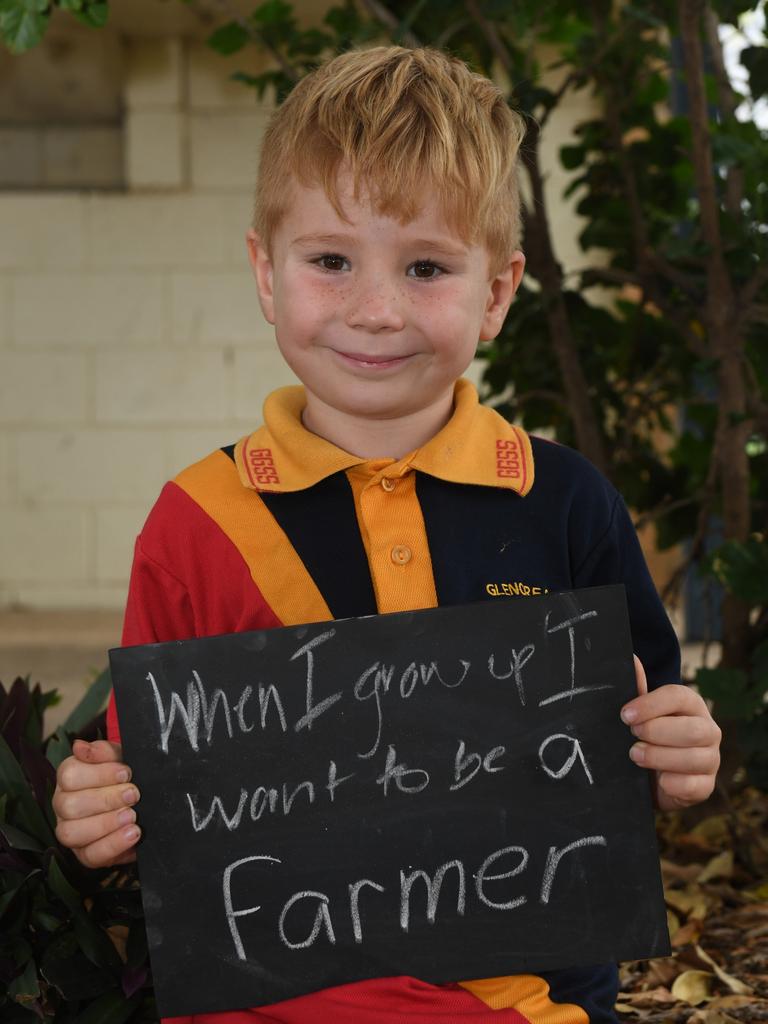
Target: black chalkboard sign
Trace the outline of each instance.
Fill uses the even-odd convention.
[[[627,757],[632,738],[618,711],[636,692],[623,587],[608,587],[526,599],[508,600],[114,650],[110,656],[126,760],[141,791],[139,867],[159,1010],[164,1017],[262,1005],[341,983],[405,973],[435,983],[663,955],[669,951],[647,775]]]

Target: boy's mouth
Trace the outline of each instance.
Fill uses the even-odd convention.
[[[346,352],[335,349],[333,350],[345,363],[358,367],[376,370],[381,370],[401,365],[412,357],[408,354],[399,356],[381,355],[374,355],[362,353]]]

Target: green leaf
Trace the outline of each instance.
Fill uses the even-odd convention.
[[[116,989],[114,974],[94,965],[82,953],[73,932],[63,930],[52,939],[45,949],[40,966],[40,972],[44,979],[58,990],[66,1000],[93,999]]]
[[[74,913],[80,913],[83,909],[82,900],[79,893],[72,886],[64,875],[58,862],[57,856],[52,856],[48,868],[48,884],[55,895],[59,897],[68,909]]]
[[[19,54],[28,50],[40,43],[48,24],[47,0],[3,0],[0,4],[0,35],[11,52]]]
[[[72,753],[72,747],[68,737],[61,726],[59,727],[53,735],[49,737],[45,750],[46,756],[51,765],[57,770],[62,761]]]
[[[242,26],[235,22],[231,22],[215,30],[207,39],[207,45],[220,54],[227,56],[237,52],[247,45],[250,40],[249,32]]]
[[[559,153],[561,162],[564,168],[568,170],[574,170],[579,167],[584,163],[586,148],[580,145],[569,145],[561,147]]]
[[[764,45],[747,47],[741,52],[740,61],[749,72],[750,88],[753,99],[757,100],[768,93],[768,48]]]
[[[768,542],[761,538],[751,538],[745,543],[730,541],[725,543],[712,554],[711,567],[713,573],[727,589],[745,601],[754,605],[768,603]]]
[[[36,965],[34,959],[29,959],[22,973],[12,980],[8,986],[8,994],[19,1003],[23,1004],[31,1001],[39,997],[40,991]]]
[[[292,5],[284,0],[266,0],[251,13],[251,20],[260,25],[273,28],[279,27],[284,28],[295,24]]]
[[[75,13],[76,18],[82,23],[90,27],[97,28],[102,28],[108,23],[109,11],[108,3],[104,2],[95,2],[83,7],[81,11]]]
[[[6,822],[0,823],[0,834],[2,834],[12,849],[25,851],[42,852],[46,848],[33,838]]]
[[[114,991],[108,993],[91,1003],[85,1010],[74,1019],[73,1024],[122,1024],[127,1021],[142,998],[140,991],[127,1000],[121,991]]]
[[[714,701],[717,715],[730,719],[739,720],[750,720],[762,705],[762,696],[750,688],[747,674],[741,670],[720,668],[713,669],[701,668],[696,675],[696,682],[703,697]]]
[[[76,12],[81,10],[86,0],[59,0],[59,5],[62,9]]]
[[[55,841],[53,833],[40,807],[37,803],[31,788],[16,759],[4,738],[0,734],[0,792],[5,792],[12,802],[14,819],[24,832],[32,836],[46,846],[52,846]]]
[[[82,699],[64,722],[62,727],[64,731],[71,733],[77,733],[90,723],[104,707],[108,699],[112,687],[110,671],[107,667],[99,675]]]

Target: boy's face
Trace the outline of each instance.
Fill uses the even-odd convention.
[[[404,225],[375,211],[366,201],[355,202],[349,184],[340,191],[349,224],[339,217],[321,187],[308,188],[293,184],[290,208],[275,233],[270,254],[252,231],[248,236],[249,252],[265,317],[275,326],[278,344],[287,363],[303,383],[307,394],[305,421],[309,427],[334,415],[346,420],[395,420],[443,408],[449,416],[454,383],[470,365],[479,340],[493,339],[499,331],[523,272],[524,257],[518,251],[499,275],[489,279],[488,254],[483,246],[468,246],[448,227],[435,201],[427,201],[416,218]]]

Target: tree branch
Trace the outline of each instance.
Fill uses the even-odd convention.
[[[369,15],[392,32],[400,32],[400,37],[403,44],[408,47],[415,48],[422,46],[422,44],[416,35],[409,29],[401,30],[401,20],[395,15],[379,0],[359,0]]]
[[[481,29],[490,47],[508,78],[512,81],[514,74],[514,64],[508,48],[502,39],[494,23],[484,15],[477,0],[465,0],[465,7],[471,17]]]
[[[710,3],[706,1],[704,9],[704,27],[708,53],[712,64],[718,99],[718,106],[723,117],[735,119],[735,113],[741,99],[732,87],[725,64],[722,47],[719,36],[719,20]],[[726,176],[726,207],[733,216],[739,217],[744,196],[744,171],[741,165],[734,163],[728,168]]]
[[[217,0],[217,4],[226,14],[229,18],[243,29],[253,42],[257,43],[271,54],[278,64],[283,73],[293,82],[297,83],[300,79],[301,75],[297,68],[289,62],[283,53],[247,18],[241,16],[228,0]]]

